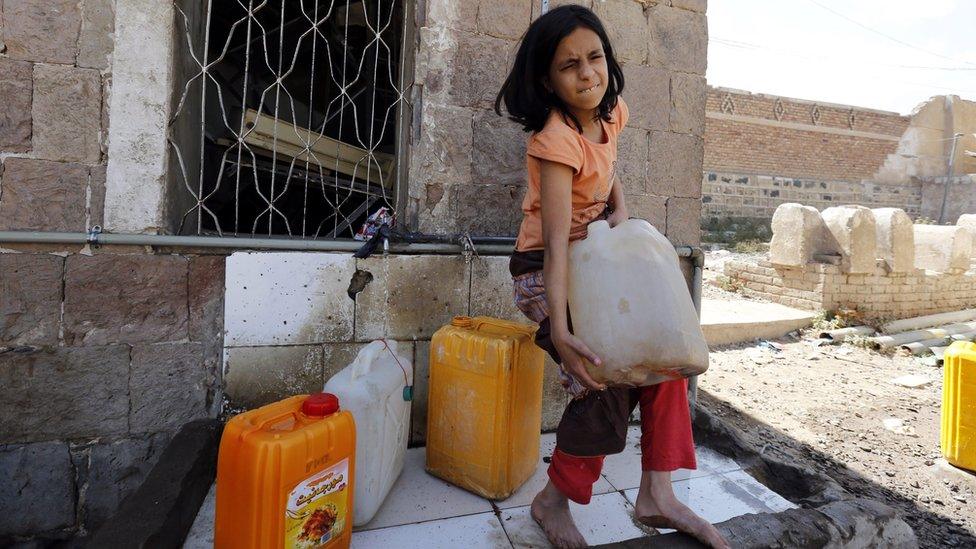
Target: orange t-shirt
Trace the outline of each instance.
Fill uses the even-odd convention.
[[[611,114],[612,122],[600,121],[604,131],[605,142],[597,143],[585,138],[558,111],[553,110],[543,129],[529,137],[527,148],[528,187],[522,206],[524,216],[515,246],[516,251],[524,251],[544,249],[541,212],[541,159],[566,164],[573,169],[572,188],[572,214],[570,242],[585,237],[587,225],[604,211],[614,180],[617,157],[617,139],[628,118],[628,109],[622,98],[618,98],[617,105]]]

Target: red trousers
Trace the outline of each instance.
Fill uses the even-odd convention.
[[[626,410],[628,415],[638,403],[641,411],[642,471],[673,471],[677,469],[696,469],[696,461],[687,394],[687,380],[681,379],[647,387],[630,389],[613,388],[600,392],[592,392],[585,398],[596,398],[603,401],[599,406],[581,402],[574,408],[574,403],[570,403],[557,431],[557,443],[548,472],[550,480],[565,496],[576,503],[588,504],[592,495],[592,486],[599,478],[606,454],[619,452],[623,449],[626,436],[626,425],[616,425],[626,418],[622,413]],[[595,437],[607,437],[613,450],[600,455],[573,455],[563,449],[591,447],[584,441]],[[595,428],[600,429],[601,421],[607,423],[606,433],[593,432]],[[609,409],[620,413],[607,413]],[[594,421],[594,417],[601,417],[600,421]],[[613,417],[608,423],[606,417]]]

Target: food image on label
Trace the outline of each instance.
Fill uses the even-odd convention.
[[[306,549],[325,547],[333,539],[341,535],[349,518],[347,506],[348,496],[348,458],[331,467],[315,474],[299,483],[289,494],[286,510],[285,533],[285,548]]]

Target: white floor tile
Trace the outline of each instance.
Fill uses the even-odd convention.
[[[425,448],[414,448],[407,451],[403,472],[393,486],[385,501],[371,521],[358,529],[366,530],[480,513],[493,510],[490,504],[487,500],[452,485],[427,473],[425,469]]]
[[[457,548],[474,549],[483,549],[510,548],[511,544],[496,515],[492,512],[479,514],[363,531],[353,533],[351,547],[355,549],[385,549],[394,547],[398,549],[453,549]]]
[[[640,482],[641,468],[640,426],[630,426],[628,430],[628,439],[626,447],[622,453],[607,456],[604,464],[603,475],[616,490],[626,490],[638,487]],[[676,481],[739,470],[742,468],[732,460],[708,448],[698,447],[696,451],[697,470],[680,469],[672,473],[672,480]]]
[[[210,489],[200,508],[194,522],[189,531],[183,545],[183,549],[212,549],[214,545],[215,498],[215,484],[212,484]]]
[[[733,481],[721,475],[704,476],[673,482],[676,498],[712,524],[723,522],[734,517],[754,513],[773,512],[763,502]],[[631,503],[636,502],[638,489],[625,490],[625,495]]]
[[[635,525],[632,506],[617,492],[594,496],[588,505],[570,504],[572,514],[581,533],[590,545],[608,543],[640,537],[648,535]],[[542,530],[531,517],[529,507],[525,506],[501,511],[502,524],[516,548],[546,548],[550,547]]]
[[[779,512],[798,507],[796,505],[781,496],[764,485],[744,471],[743,470],[726,473],[723,476],[730,480],[756,498],[761,501],[773,512]]]
[[[548,469],[549,465],[540,459],[540,463],[532,477],[507,499],[494,502],[499,509],[505,509],[529,505],[534,497],[548,482]],[[555,433],[542,434],[540,453],[540,457],[551,456],[555,447]],[[593,486],[593,495],[609,493],[616,490],[607,480],[601,477]]]

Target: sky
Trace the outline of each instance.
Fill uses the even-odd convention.
[[[951,94],[976,101],[976,0],[709,0],[708,5],[709,38],[707,80],[710,85],[810,100],[851,105],[908,114],[931,96]]]

